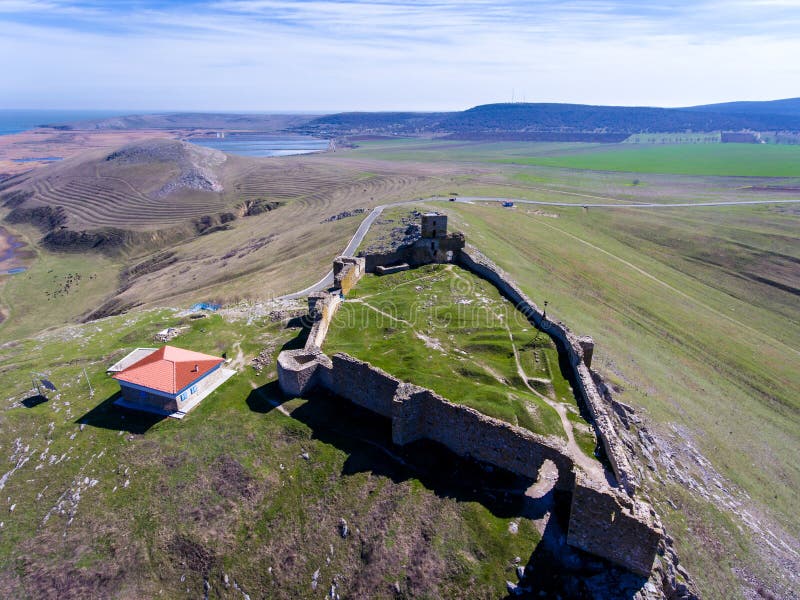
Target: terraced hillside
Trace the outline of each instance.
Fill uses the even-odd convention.
[[[212,298],[222,302],[268,298],[302,288],[320,279],[315,267],[332,259],[359,225],[357,218],[341,218],[357,209],[442,191],[464,170],[453,166],[426,168],[362,160],[333,160],[328,156],[261,158],[227,156],[176,141],[131,145],[114,152],[96,152],[81,159],[39,169],[23,181],[0,192],[6,221],[40,252],[24,276],[7,281],[2,293],[9,318],[3,326],[8,336],[77,318],[94,318],[157,302],[190,302]],[[53,277],[64,277],[80,272],[83,282],[56,316],[43,293],[53,287]],[[63,255],[64,249],[75,253],[80,265]],[[184,182],[211,189],[198,189],[177,185]]]

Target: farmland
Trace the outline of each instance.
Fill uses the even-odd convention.
[[[631,148],[628,144],[617,147],[590,148],[586,151],[543,157],[503,159],[504,161],[516,164],[545,166],[575,169],[640,173],[663,173],[667,174],[764,177],[800,177],[800,148],[793,146],[750,144],[730,144],[660,145]]]

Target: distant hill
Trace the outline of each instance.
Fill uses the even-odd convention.
[[[368,135],[447,135],[463,139],[495,137],[502,139],[573,141],[619,141],[624,136],[637,133],[776,131],[800,133],[800,98],[758,102],[736,102],[679,108],[609,106],[556,103],[502,103],[481,105],[460,112],[345,112],[320,116],[306,115],[231,114],[209,113],[173,113],[123,116],[87,121],[48,125],[56,129],[71,130],[184,129],[237,130],[277,133],[289,132],[328,138]]]
[[[800,117],[800,98],[785,99],[768,101],[743,101],[722,103],[688,107],[681,110],[707,112],[712,112],[721,114],[756,115],[778,115]]]
[[[199,129],[242,130],[268,132],[278,132],[292,127],[296,127],[315,118],[316,115],[268,114],[188,113],[155,114],[120,116],[92,120],[61,123],[42,124],[43,126],[66,130],[115,130],[138,129]]]
[[[800,131],[800,99],[758,103],[736,103],[676,109],[672,108],[606,106],[554,103],[505,103],[480,105],[461,112],[435,113],[389,112],[385,113],[342,113],[316,118],[293,128],[298,132],[329,137],[363,134],[410,135],[423,133],[448,134],[458,138],[473,137],[484,139],[493,135],[501,139],[600,141],[618,141],[620,136],[643,132],[775,131]]]
[[[453,115],[438,124],[443,129],[456,132],[493,130],[502,131],[572,131],[621,133],[691,131],[796,129],[800,128],[800,116],[719,114],[714,112],[645,107],[596,106],[572,104],[544,104],[516,103],[483,105]]]
[[[318,117],[293,128],[295,131],[312,135],[321,136],[380,133],[384,135],[389,134],[405,134],[424,133],[438,130],[438,124],[454,113],[404,112],[346,112]]]

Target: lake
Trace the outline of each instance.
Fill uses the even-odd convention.
[[[185,140],[194,144],[214,149],[231,154],[244,156],[257,157],[286,156],[313,153],[328,150],[329,141],[305,136],[278,136],[254,133],[240,134],[232,133],[223,138],[204,137],[200,138],[192,138]]]

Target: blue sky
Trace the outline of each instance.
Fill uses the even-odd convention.
[[[438,0],[239,0],[194,1],[116,0],[0,0],[0,108],[98,108],[144,110],[312,111],[357,110],[454,110],[490,102],[517,100],[606,104],[676,106],[744,99],[768,99],[800,96],[800,0],[714,0],[646,2],[599,0],[540,1]]]

